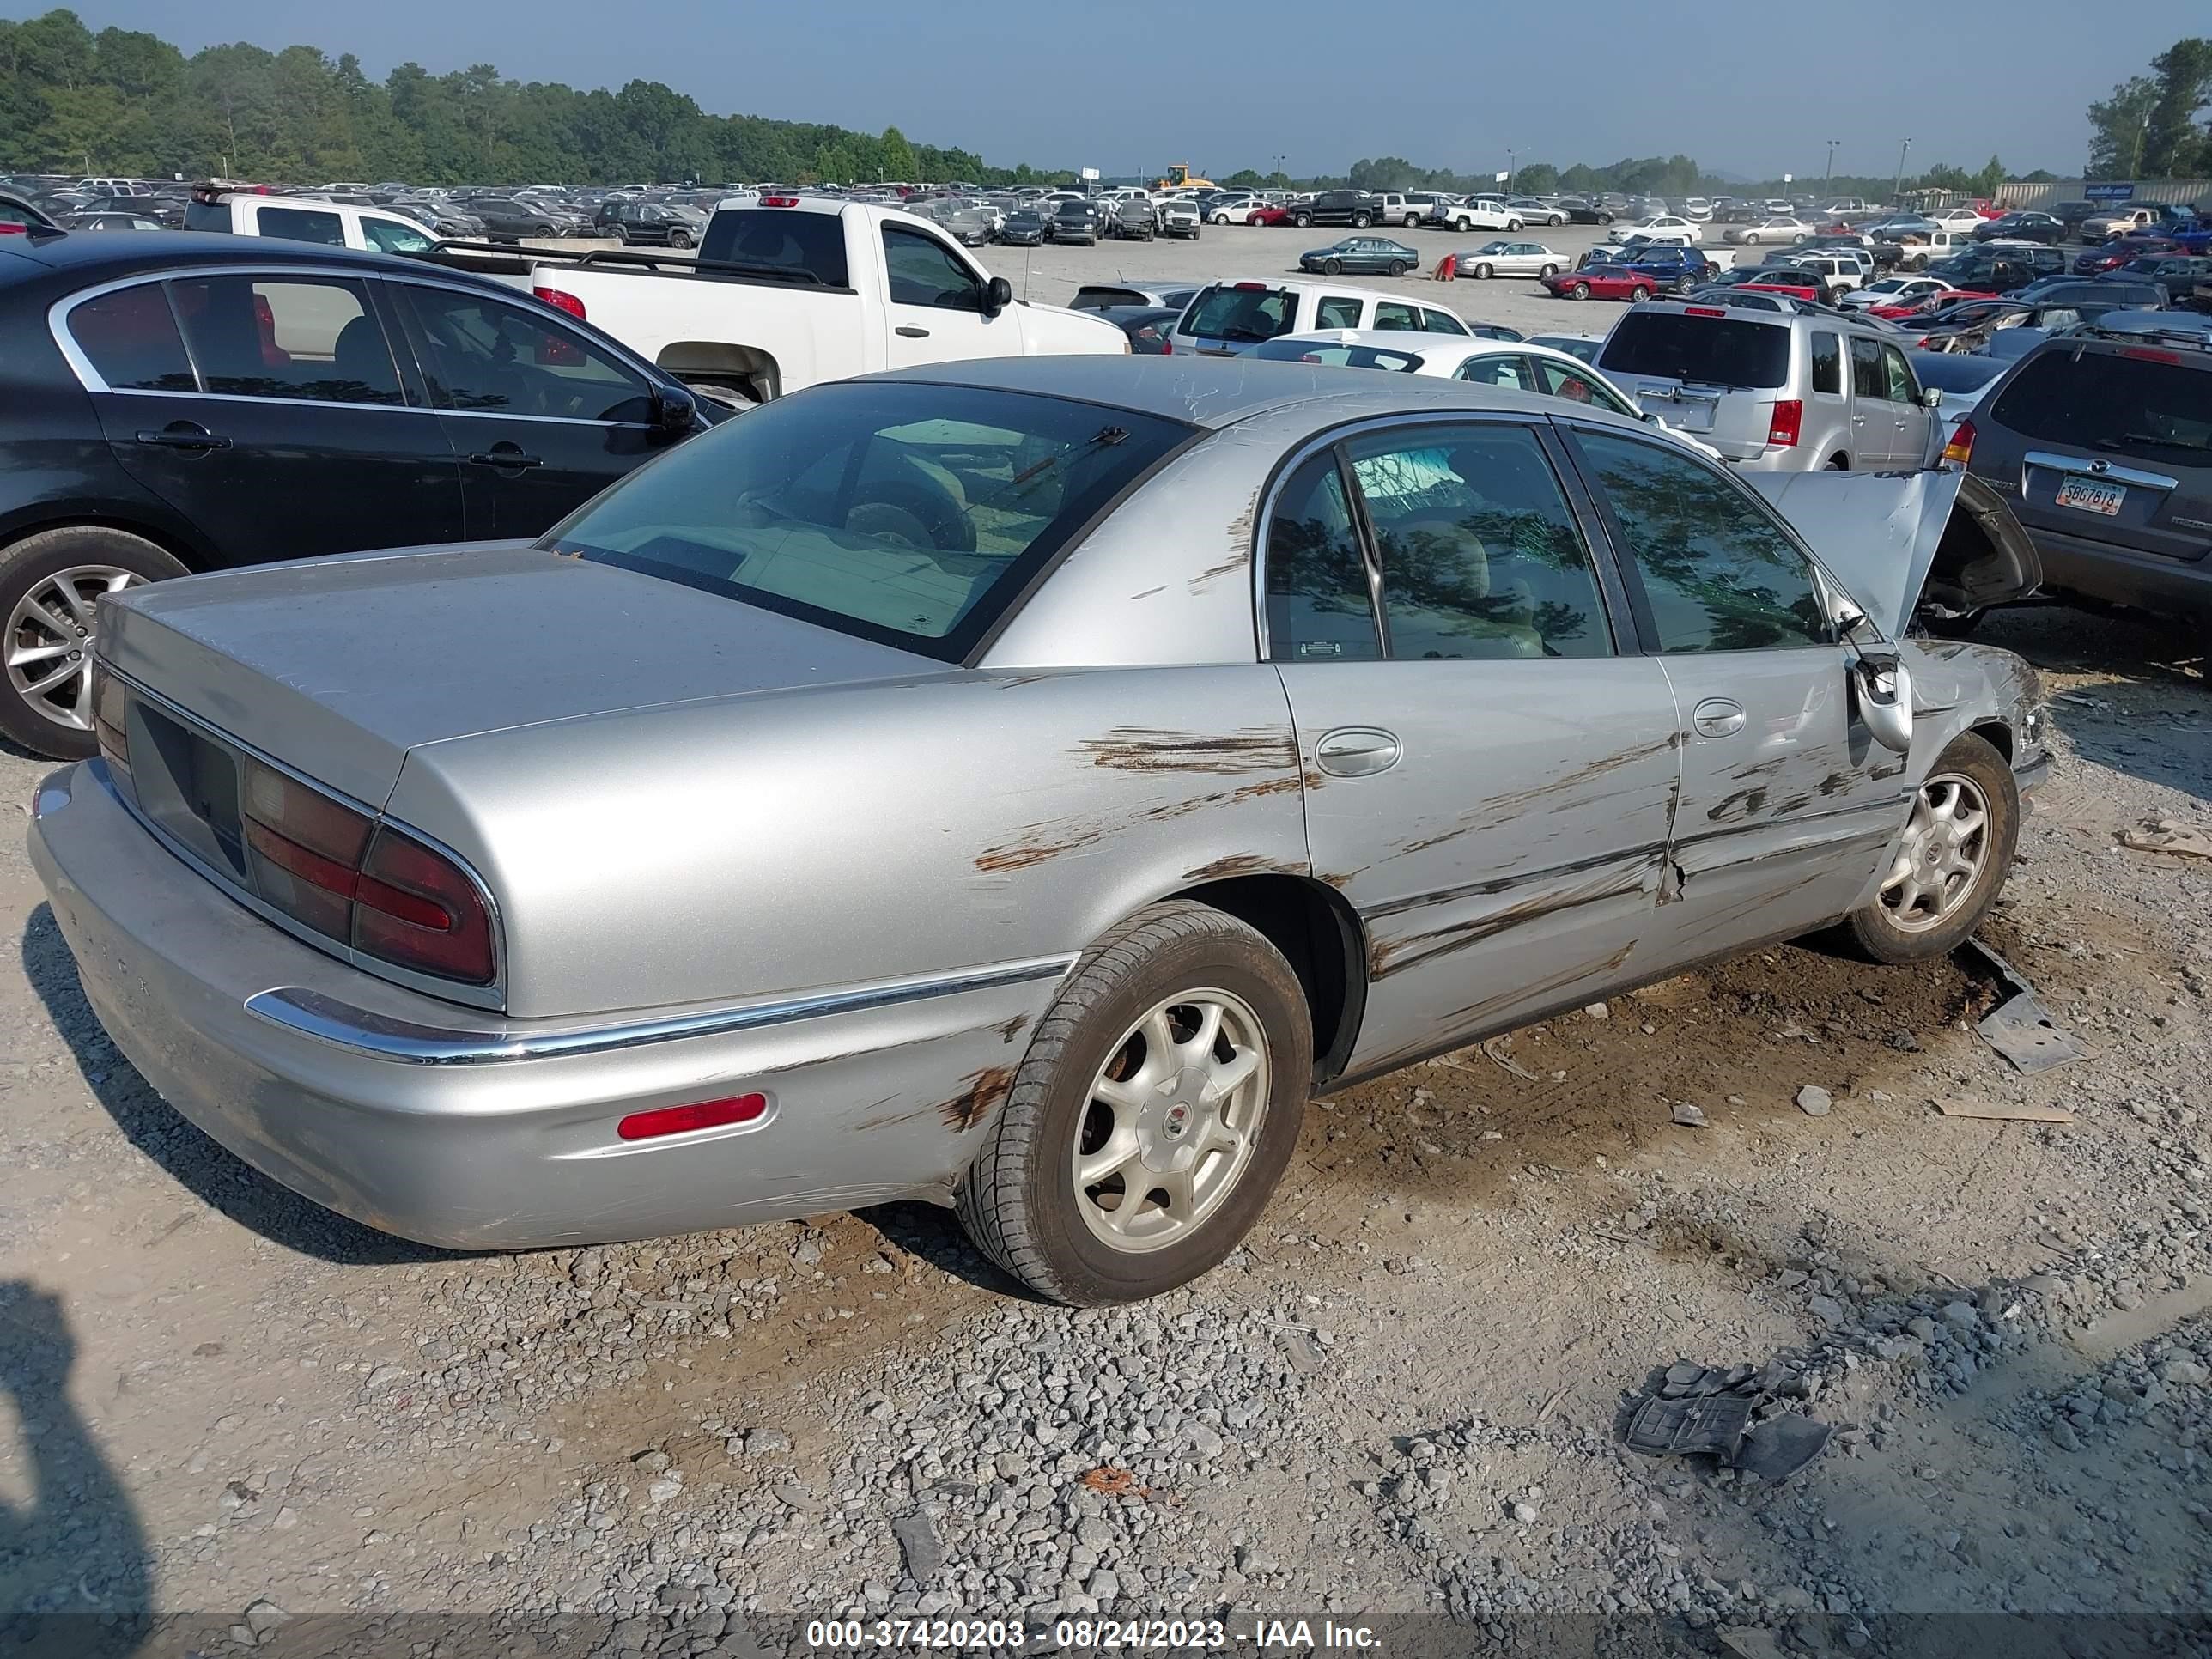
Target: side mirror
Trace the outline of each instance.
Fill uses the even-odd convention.
[[[1930,387],[1923,389],[1919,401],[1923,407],[1932,410],[1940,410],[1942,403],[1942,393],[1939,388]]]
[[[1013,293],[1010,281],[1003,276],[994,276],[988,279],[985,288],[983,311],[987,317],[997,315],[1013,302]]]
[[[666,438],[676,438],[689,434],[697,421],[696,400],[690,392],[679,387],[665,386],[655,389],[653,398],[651,424],[655,434]]]
[[[1901,755],[1910,754],[1913,732],[1913,702],[1910,672],[1902,661],[1893,656],[1871,654],[1855,658],[1850,667],[1860,714],[1875,740],[1887,749]]]

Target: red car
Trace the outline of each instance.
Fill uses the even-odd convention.
[[[1887,320],[1896,321],[1925,313],[1957,301],[1976,296],[1958,289],[1943,289],[1932,291],[1906,303],[1893,305],[1879,305],[1865,307],[1868,314]]]
[[[1539,280],[1554,296],[1582,301],[1592,298],[1615,299],[1639,301],[1650,299],[1660,290],[1658,280],[1648,273],[1606,265],[1596,265],[1542,277]]]
[[[1748,282],[1735,285],[1738,291],[1775,293],[1808,301],[1825,301],[1826,297],[1823,284],[1816,278],[1808,276],[1802,280],[1796,279],[1785,270],[1778,270],[1768,280],[1756,282]]]
[[[1279,226],[1290,225],[1294,222],[1292,210],[1277,204],[1255,209],[1249,216],[1248,223],[1257,226]]]

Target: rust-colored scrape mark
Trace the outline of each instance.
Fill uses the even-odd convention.
[[[1643,884],[1644,864],[1606,872],[1569,887],[1547,889],[1483,916],[1387,941],[1377,940],[1370,950],[1370,975],[1376,981],[1470,947],[1542,916],[1581,907],[1638,890]]]
[[[1015,1077],[1011,1066],[997,1066],[981,1068],[963,1079],[963,1089],[935,1109],[946,1127],[957,1133],[977,1127],[994,1110],[1010,1091]]]
[[[1194,592],[1202,591],[1210,582],[1243,568],[1249,557],[1247,552],[1239,548],[1221,562],[1205,569],[1191,579],[1188,584],[1189,590]]]
[[[1018,840],[985,849],[974,861],[979,872],[999,873],[1021,870],[1098,842],[1114,834],[1146,823],[1164,823],[1209,808],[1236,805],[1249,801],[1318,787],[1324,780],[1320,773],[1291,771],[1228,789],[1206,791],[1157,802],[1133,811],[1116,821],[1048,820],[1026,828]],[[1139,767],[1136,769],[1181,769],[1204,773],[1230,769],[1198,764],[1180,769]]]
[[[1237,877],[1273,873],[1298,873],[1300,866],[1251,854],[1231,854],[1217,859],[1187,872],[1183,878],[1191,881],[1212,881]]]
[[[995,1027],[1005,1044],[1012,1044],[1029,1023],[1029,1017],[1025,1015],[1016,1015]]]
[[[1875,769],[1869,773],[1871,779],[1880,781],[1902,775],[1907,769],[1907,760],[1900,757],[1894,764],[1886,767]]]
[[[1447,1015],[1445,1024],[1464,1024],[1472,1032],[1479,1029],[1483,1021],[1506,1007],[1524,1004],[1622,966],[1635,946],[1632,939],[1601,959],[1577,964],[1533,983],[1516,985]]]
[[[1031,833],[1031,838],[985,849],[974,861],[978,872],[994,873],[1021,870],[1097,842],[1100,837],[1098,830],[1075,833],[1060,840],[1043,839],[1041,827]]]
[[[1077,749],[1097,766],[1123,770],[1186,772],[1224,775],[1296,767],[1298,757],[1294,733],[1284,727],[1247,727],[1231,733],[1212,734],[1145,727],[1115,727],[1103,737],[1082,740]]]
[[[1498,826],[1517,817],[1536,806],[1626,766],[1665,753],[1676,746],[1677,733],[1669,733],[1666,738],[1635,746],[1590,762],[1540,784],[1487,798],[1466,814],[1451,828],[1414,841],[1386,857],[1395,858],[1425,851],[1465,834]],[[1582,797],[1558,803],[1559,809],[1585,805],[1595,797]]]

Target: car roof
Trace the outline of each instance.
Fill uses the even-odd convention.
[[[1266,411],[1316,401],[1332,400],[1346,420],[1394,410],[1498,410],[1526,414],[1556,412],[1556,400],[1436,377],[1405,375],[1346,375],[1340,368],[1252,358],[1116,355],[980,358],[927,365],[863,378],[869,380],[963,386],[1062,397],[1218,430]],[[1395,350],[1439,337],[1382,330],[1378,336]]]
[[[7,239],[9,243],[26,242],[30,246],[10,249],[47,271],[71,273],[88,281],[129,275],[139,270],[210,264],[313,264],[375,271],[419,274],[426,268],[421,260],[264,236],[161,230],[113,232],[88,235]],[[432,266],[442,276],[468,275],[445,266]],[[12,273],[20,279],[30,274],[20,270]]]

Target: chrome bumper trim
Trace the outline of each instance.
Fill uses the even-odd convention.
[[[286,986],[259,992],[244,1003],[248,1012],[296,1033],[373,1058],[416,1065],[458,1066],[601,1053],[641,1045],[744,1031],[831,1015],[873,1010],[904,1003],[1024,983],[1063,975],[1077,959],[1073,955],[1023,961],[951,975],[897,981],[739,1007],[566,1030],[489,1030],[441,1028],[384,1016],[313,990]]]

